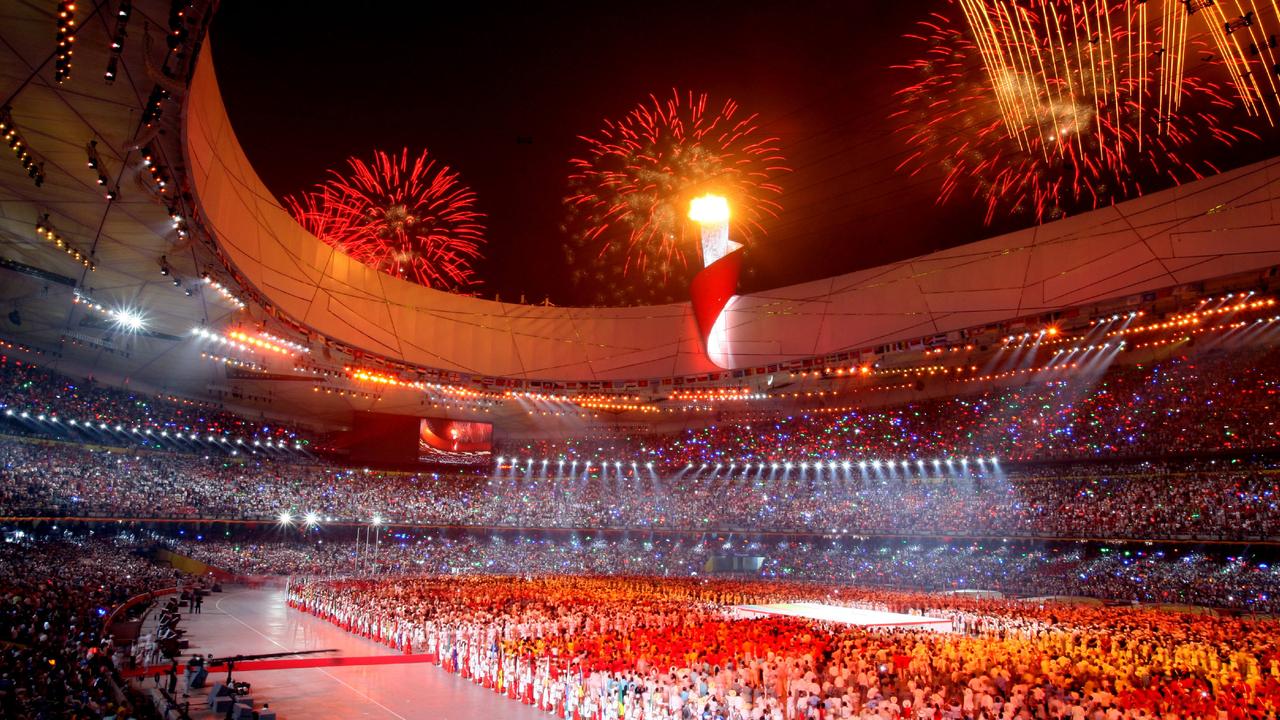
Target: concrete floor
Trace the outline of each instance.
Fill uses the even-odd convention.
[[[256,707],[267,701],[281,720],[324,718],[399,720],[469,720],[475,718],[547,720],[553,716],[498,695],[429,663],[352,667],[312,668],[234,673],[234,678],[251,683]],[[286,606],[283,588],[230,588],[225,592],[208,596],[199,615],[185,615],[182,625],[192,646],[180,656],[183,663],[195,652],[219,656],[336,648],[338,652],[320,657],[397,654],[388,647],[344,632],[333,625]],[[204,698],[191,695],[192,717],[197,718],[212,716],[205,711]],[[209,680],[224,680],[225,674],[215,674]]]

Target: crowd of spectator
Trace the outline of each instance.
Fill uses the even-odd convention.
[[[788,462],[990,456],[1016,460],[1141,456],[1280,447],[1280,428],[1274,420],[1280,396],[1280,351],[1265,347],[1177,356],[1150,364],[1116,365],[1099,374],[1071,373],[1012,387],[896,405],[835,412],[816,411],[779,417],[765,411],[744,414],[710,426],[673,434],[653,434],[601,441],[543,439],[508,443],[498,451],[507,456],[597,461],[602,458],[625,458],[672,468],[750,462]]]
[[[1280,352],[1268,346],[1209,351],[1137,365],[1126,364],[1030,380],[1026,384],[881,407],[870,406],[834,412],[821,408],[782,417],[767,410],[724,415],[722,422],[683,431],[626,435],[603,439],[528,440],[507,442],[496,450],[499,456],[597,464],[606,459],[652,463],[660,470],[766,463],[990,457],[1013,460],[1149,457],[1173,454],[1270,449],[1280,447],[1280,427],[1273,422],[1280,385]],[[290,425],[249,418],[178,398],[162,398],[74,378],[0,354],[0,410],[59,418],[61,426],[47,425],[44,432],[93,442],[175,448],[141,434],[147,431],[306,444],[311,438]],[[0,413],[12,433],[37,431]],[[72,434],[72,420],[82,432]],[[116,425],[131,431],[114,432]]]
[[[159,433],[233,437],[250,443],[254,440],[288,443],[310,441],[306,433],[286,423],[252,418],[217,408],[210,404],[173,397],[164,397],[100,383],[91,378],[77,378],[0,353],[0,425],[7,434],[30,434],[67,437],[77,440],[118,445],[139,445],[170,449],[181,449],[174,445],[165,445]],[[28,421],[41,416],[47,421],[37,426]]]
[[[1078,718],[1272,718],[1280,707],[1280,633],[1275,621],[1187,615],[1128,608],[1072,606],[777,583],[633,578],[436,576],[298,581],[288,591],[291,606],[377,641],[434,656],[443,667],[508,697],[566,717],[671,719],[786,720],[832,718]],[[791,617],[749,617],[734,606],[801,600],[950,619],[951,633],[907,628],[890,630]]]
[[[762,541],[736,538],[656,535],[644,538],[552,537],[475,533],[414,534],[390,530],[356,541],[313,533],[300,537],[263,539],[168,537],[161,540],[172,549],[222,570],[241,575],[366,575],[420,573],[460,575],[489,574],[705,577],[728,572],[744,577],[930,591],[996,591],[1013,596],[1077,596],[1124,602],[1206,605],[1266,613],[1280,612],[1280,569],[1272,565],[1269,555],[1207,553],[1202,550],[1072,546],[1052,547],[1031,544],[899,541],[874,543],[849,540]]]
[[[113,608],[134,595],[175,585],[176,574],[132,553],[130,546],[109,539],[63,538],[35,538],[10,531],[0,546],[0,640],[5,644],[0,655],[0,716],[19,719],[133,717],[156,717],[152,707],[132,693],[115,672],[121,656],[105,631],[104,622]]]
[[[488,475],[376,472],[248,458],[118,450],[0,437],[0,502],[15,512],[49,516],[183,517],[277,519],[284,513],[300,523],[310,512],[323,521],[369,522],[376,517],[386,522],[484,527],[669,529],[686,531],[745,530],[824,534],[1163,539],[1256,539],[1280,536],[1280,477],[1267,461],[1207,460],[1162,463],[1136,462],[1107,465],[1044,465],[1021,468],[867,469],[684,472],[664,477],[645,468],[610,468],[575,475],[504,470]]]

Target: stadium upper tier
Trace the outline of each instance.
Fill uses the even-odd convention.
[[[328,464],[306,451],[311,440],[291,428],[167,400],[105,388],[15,361],[4,362],[1,424],[11,436],[0,444],[0,491],[11,514],[36,516],[204,518],[299,523],[370,523],[568,529],[613,528],[671,532],[729,531],[869,535],[1227,540],[1246,541],[1280,538],[1280,491],[1268,458],[1280,444],[1275,418],[1280,352],[1261,346],[1210,349],[1143,365],[1116,366],[1095,375],[877,409],[729,418],[712,427],[569,442],[507,445],[496,465],[465,473],[388,473]]]
[[[1280,430],[1274,419],[1280,380],[1280,350],[1270,345],[1208,345],[1148,362],[1033,374],[1014,387],[963,386],[972,393],[863,407],[819,405],[792,411],[761,405],[759,410],[720,412],[713,423],[694,422],[659,431],[622,425],[581,432],[569,439],[506,440],[495,451],[498,468],[512,475],[577,475],[600,469],[740,475],[747,472],[866,471],[909,477],[971,465],[976,472],[986,462],[1143,458],[1206,453],[1268,451],[1280,447]],[[110,445],[193,452],[239,453],[254,449],[304,451],[325,445],[325,438],[286,424],[173,399],[114,389],[0,355],[0,411],[6,432]]]
[[[1280,160],[1269,160],[1173,189],[1031,229],[904,261],[819,281],[737,297],[726,310],[724,346],[715,361],[723,368],[758,368],[968,329],[1279,265],[1273,222],[1280,210]],[[720,370],[703,351],[690,306],[679,304],[632,308],[560,308],[501,303],[435,291],[364,267],[302,229],[263,184],[238,142],[225,109],[206,42],[185,100],[184,147],[192,189],[201,211],[199,221],[212,234],[226,262],[263,303],[319,340],[416,366],[483,376],[524,380],[607,381],[695,376]]]
[[[725,414],[714,424],[680,433],[631,434],[601,439],[583,438],[514,442],[499,450],[504,460],[519,469],[547,458],[552,463],[651,462],[658,467],[724,470],[836,465],[909,462],[907,473],[917,472],[917,463],[960,462],[960,458],[1034,461],[1098,457],[1159,456],[1197,452],[1275,448],[1280,445],[1280,428],[1274,420],[1280,394],[1280,350],[1265,347],[1171,356],[1161,361],[1044,377],[1021,386],[996,388],[972,394],[864,408],[820,408],[783,415],[765,410]]]

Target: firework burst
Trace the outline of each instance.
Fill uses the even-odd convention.
[[[398,157],[378,150],[370,164],[356,157],[348,158],[348,174],[330,170],[331,178],[297,197],[284,198],[291,215],[308,231],[362,263],[386,273],[438,289],[456,291],[477,284],[471,264],[480,257],[484,229],[480,222],[484,215],[475,210],[475,193],[460,182],[458,174],[428,156],[426,150],[413,159],[406,148]]]
[[[1212,80],[1211,63],[1200,61],[1210,46],[1196,31],[1184,1],[1128,2],[1121,0],[1047,0],[1034,4],[995,0],[954,0],[961,21],[937,13],[918,24],[922,32],[907,36],[928,46],[923,58],[905,66],[918,80],[899,92],[900,110],[895,113],[913,151],[899,167],[917,173],[940,166],[945,174],[938,197],[940,203],[966,189],[985,202],[988,224],[1004,213],[1030,213],[1038,223],[1120,201],[1158,187],[1179,184],[1220,172],[1207,157],[1207,145],[1231,146],[1254,132],[1220,122],[1235,106],[1231,84]],[[1196,63],[1194,73],[1188,70],[1188,57]]]
[[[566,250],[576,283],[592,285],[599,303],[636,304],[673,301],[683,290],[699,263],[690,264],[688,254],[697,251],[698,228],[686,218],[691,198],[711,191],[727,197],[733,209],[733,239],[748,245],[765,232],[762,223],[781,209],[775,198],[782,192],[775,178],[786,171],[777,138],[763,136],[756,125],[756,115],[744,115],[732,99],[715,108],[705,94],[673,92],[667,100],[652,96],[620,120],[607,120],[597,135],[580,138],[587,145],[584,156],[571,160],[570,190],[565,200],[569,216],[566,228],[572,238]]]

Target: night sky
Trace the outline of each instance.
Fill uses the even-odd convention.
[[[746,292],[816,279],[972,241],[1031,224],[1028,216],[1000,217],[994,226],[983,225],[984,204],[961,193],[941,208],[935,205],[942,169],[910,177],[893,169],[911,151],[889,115],[896,107],[892,93],[914,77],[890,66],[910,60],[921,47],[901,39],[927,11],[947,8],[946,2],[878,3],[820,2],[799,3],[687,2],[533,4],[496,10],[490,4],[316,3],[224,0],[211,36],[222,89],[237,134],[268,187],[281,196],[309,188],[352,155],[369,156],[374,149],[428,148],[477,192],[488,230],[487,258],[477,266],[485,296],[588,305],[590,294],[572,284],[562,248],[567,162],[583,147],[575,135],[594,133],[605,117],[618,118],[651,93],[665,96],[674,86],[732,98],[758,117],[763,131],[776,136],[793,172],[781,178],[783,211],[749,256]],[[1267,156],[1269,151],[1255,144],[1219,161],[1232,166]]]

